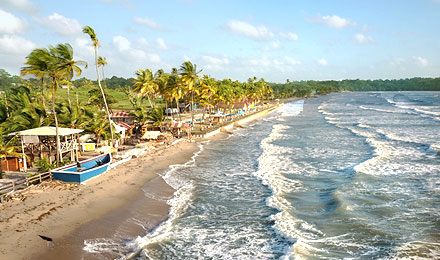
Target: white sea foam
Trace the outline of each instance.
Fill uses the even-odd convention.
[[[292,209],[292,205],[283,195],[296,190],[301,190],[302,187],[300,182],[286,177],[284,173],[291,171],[293,162],[289,158],[288,154],[294,152],[294,149],[275,145],[273,142],[283,137],[285,130],[289,129],[288,125],[278,124],[273,126],[271,134],[260,143],[263,153],[258,159],[259,164],[258,171],[254,173],[266,185],[272,190],[273,195],[267,199],[267,204],[272,207],[277,208],[280,212],[270,217],[275,221],[275,229],[283,236],[294,242],[299,235],[295,227],[298,227],[300,221],[291,216],[289,213]],[[289,106],[280,117],[293,116],[298,115],[303,109],[304,101],[299,102],[297,101]],[[290,259],[293,255],[293,247],[285,248],[285,254],[283,259]]]
[[[86,240],[84,243],[85,245],[83,249],[88,252],[93,253],[111,252],[118,253],[121,257],[121,259],[131,259],[140,252],[146,245],[173,236],[170,232],[174,220],[190,205],[189,201],[192,199],[194,187],[192,181],[187,180],[177,173],[179,170],[186,167],[194,167],[197,156],[203,151],[205,145],[211,141],[206,141],[198,144],[199,150],[193,155],[189,161],[183,164],[171,165],[168,170],[162,176],[166,183],[176,190],[172,198],[166,201],[170,206],[169,218],[150,233],[143,237],[138,236],[137,238],[128,243],[126,242],[124,247],[121,242],[115,239],[100,239]],[[128,255],[121,255],[121,250],[127,251],[129,250],[134,252]],[[165,198],[159,198],[156,198],[162,200]],[[147,197],[150,194],[146,194]]]
[[[304,104],[304,100],[297,100],[297,101],[286,103],[282,106],[279,110],[280,113],[282,118],[290,116],[296,116],[300,114],[303,110]]]
[[[371,110],[380,112],[391,113],[410,113],[410,112],[403,110],[390,110],[381,108],[369,107],[361,105],[361,106],[358,107],[364,110]]]

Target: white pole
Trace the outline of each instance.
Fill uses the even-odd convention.
[[[21,142],[23,157],[24,167],[24,171],[27,172],[26,156],[24,150],[24,143],[23,136],[21,136]]]

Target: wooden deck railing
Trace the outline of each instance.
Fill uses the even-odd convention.
[[[40,183],[44,180],[48,179],[52,179],[52,174],[49,172],[44,172],[46,173],[42,173],[35,176],[24,178],[26,179],[21,179],[17,181],[13,181],[13,182],[0,188],[0,203],[3,202],[4,196],[10,192],[13,191],[11,192],[18,190],[23,189],[31,185]]]

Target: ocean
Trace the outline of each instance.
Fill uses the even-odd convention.
[[[141,251],[137,259],[440,259],[440,156],[437,150],[440,146],[440,92],[358,92],[354,93],[338,93],[286,103],[283,107],[246,127],[237,129],[225,139],[201,142],[199,152],[186,164],[173,166],[163,174],[164,180],[176,190],[174,197],[167,202],[171,205],[170,217],[166,221],[149,233],[120,245],[122,258],[134,251]]]

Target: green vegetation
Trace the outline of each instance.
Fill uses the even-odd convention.
[[[73,49],[69,43],[35,49],[26,57],[26,61],[21,70],[21,77],[11,75],[0,68],[0,145],[13,147],[14,152],[17,148],[14,143],[5,142],[7,133],[43,126],[54,125],[64,127],[85,129],[86,133],[94,133],[98,142],[102,139],[111,141],[116,137],[111,126],[110,113],[111,109],[121,109],[130,110],[134,117],[137,125],[149,124],[158,125],[171,118],[164,116],[164,110],[171,107],[174,112],[170,116],[175,120],[182,121],[181,112],[190,111],[193,123],[195,110],[202,114],[202,118],[216,110],[232,112],[245,106],[276,98],[307,97],[343,91],[440,91],[440,78],[417,78],[397,80],[353,80],[331,81],[303,81],[280,83],[267,83],[264,79],[250,78],[245,82],[228,79],[217,80],[205,74],[194,64],[189,61],[182,63],[179,69],[174,68],[168,73],[161,69],[155,72],[150,69],[140,69],[133,73],[135,77],[127,79],[114,76],[108,79],[104,78],[104,67],[108,65],[105,57],[98,56],[99,41],[93,29],[86,25],[82,31],[89,35],[95,52],[95,67],[97,75],[97,81],[80,78],[72,81],[72,77],[81,75],[81,66],[88,67],[85,62],[73,60]]]
[[[270,84],[273,89],[275,98],[298,97],[305,97],[317,94],[325,94],[333,92],[348,91],[440,91],[440,78],[413,78],[411,79],[389,80],[359,80],[325,81],[309,81],[287,82],[282,84],[274,83]]]

